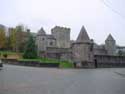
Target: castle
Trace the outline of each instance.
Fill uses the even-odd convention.
[[[91,39],[90,39],[84,26],[82,27],[80,32],[76,40],[74,41],[70,40],[70,28],[66,28],[57,26],[51,29],[51,34],[46,34],[46,33],[43,28],[40,29],[37,34],[36,38],[36,42],[38,49],[38,55],[42,57],[55,58],[61,60],[67,60],[71,61],[77,65],[78,66],[84,66],[93,67],[95,62],[102,63],[108,63],[106,64],[113,63],[119,63],[117,62],[123,63],[125,62],[125,58],[122,58],[125,56],[123,56],[125,52],[125,47],[121,47],[116,45],[116,41],[115,40],[110,33],[109,35],[105,41],[105,44],[103,45],[98,45]]]

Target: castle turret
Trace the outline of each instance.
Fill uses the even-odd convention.
[[[38,54],[39,53],[46,51],[46,47],[47,43],[46,41],[47,41],[46,37],[46,33],[42,27],[38,32],[36,39],[37,46],[38,50]]]
[[[84,27],[84,25],[81,29],[81,30],[76,41],[77,42],[83,42],[81,43],[86,42],[90,42],[90,39]]]
[[[110,55],[115,55],[116,53],[116,42],[114,38],[113,38],[111,34],[109,34],[109,35],[105,41],[105,49],[107,50],[107,54]]]
[[[89,37],[84,27],[84,25],[81,30],[75,43],[74,42],[72,46],[73,52],[73,60],[77,63],[81,63],[82,65],[80,66],[88,65],[88,64],[93,62],[93,53],[92,42]]]

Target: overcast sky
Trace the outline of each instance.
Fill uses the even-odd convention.
[[[51,27],[52,29],[55,25],[67,27],[71,28],[71,39],[76,39],[81,28],[83,24],[84,25],[90,37],[90,38],[94,39],[95,42],[101,44],[103,43],[110,32],[117,41],[117,44],[121,45],[125,45],[125,0],[104,0],[106,5],[102,2],[103,0],[4,0],[0,0],[0,24],[2,24],[8,26],[8,27],[13,26],[13,27],[19,24],[23,24],[27,26],[27,27],[31,29],[31,31],[36,32],[42,27],[46,30],[47,33],[50,33]],[[107,4],[109,7],[106,6]],[[114,12],[119,12],[117,13]]]

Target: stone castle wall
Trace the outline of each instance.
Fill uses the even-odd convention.
[[[125,67],[125,56],[117,56],[103,55],[96,55],[94,56],[97,63],[98,67]],[[94,61],[94,63],[95,63],[95,62]]]
[[[37,36],[36,41],[37,46],[38,50],[38,52],[43,51],[45,51],[46,50],[47,42],[46,36]]]
[[[75,44],[74,44],[72,48],[73,49],[72,52],[73,50],[73,55],[74,61],[88,61],[92,62],[91,54],[92,54],[90,50],[90,46],[92,46],[88,43],[85,44],[85,43],[80,44],[82,43],[77,43]]]
[[[54,48],[50,47],[47,47],[47,51],[46,54],[47,52],[47,57],[50,58],[55,58],[61,60],[71,60],[72,56],[72,52],[70,48],[60,48],[52,47]]]
[[[70,29],[69,28],[59,27],[57,26],[52,29],[52,34],[56,39],[56,43],[58,48],[69,48],[70,46]]]

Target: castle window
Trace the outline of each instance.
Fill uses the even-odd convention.
[[[90,47],[90,51],[93,51],[93,43]]]
[[[43,37],[42,40],[45,40]]]
[[[51,47],[53,44],[53,42],[50,42]]]

